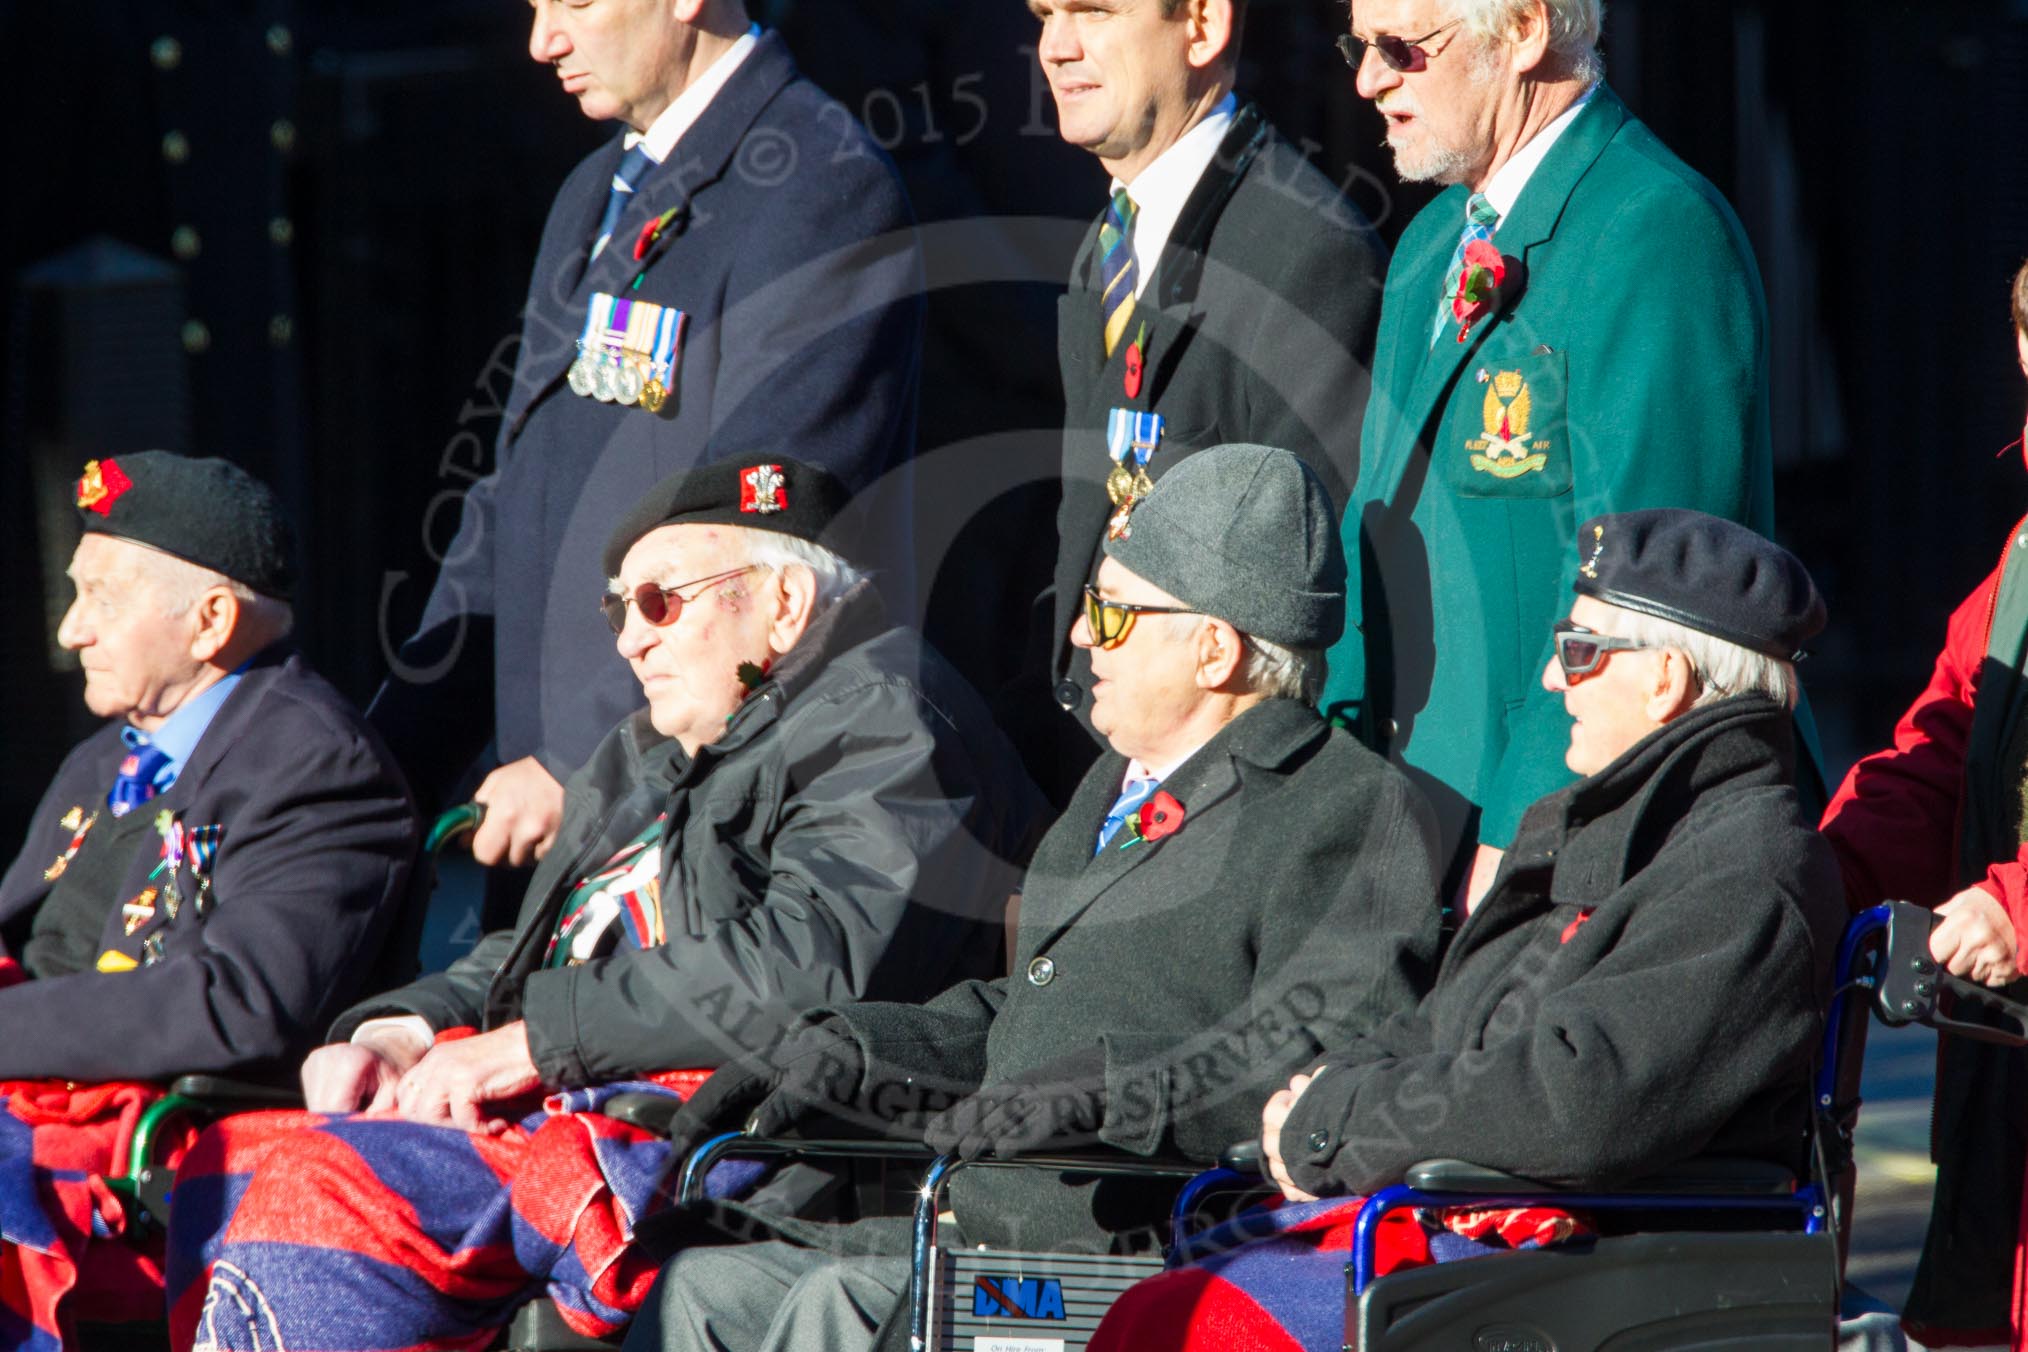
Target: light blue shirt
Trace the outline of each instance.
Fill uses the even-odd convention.
[[[217,713],[240,680],[246,668],[245,664],[184,703],[153,733],[145,733],[129,725],[121,729],[122,740],[131,751],[151,745],[168,758],[154,776],[154,788],[158,794],[173,784]]]

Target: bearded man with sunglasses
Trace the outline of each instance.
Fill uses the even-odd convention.
[[[1765,298],[1747,237],[1722,195],[1660,142],[1603,82],[1598,52],[1602,0],[1354,0],[1342,45],[1359,90],[1380,112],[1402,178],[1448,185],[1400,238],[1388,276],[1357,487],[1345,521],[1346,551],[1358,570],[1348,640],[1334,650],[1324,709],[1409,769],[1436,806],[1455,879],[1468,878],[1467,902],[1482,894],[1530,803],[1569,781],[1559,753],[1566,727],[1557,699],[1533,680],[1550,656],[1546,636],[1573,579],[1577,523],[1598,514],[1660,506],[1700,510],[1770,533],[1773,520]]]
[[[749,1117],[763,1134],[820,1113],[971,1158],[1094,1146],[1205,1163],[1256,1121],[1260,1099],[1328,1045],[1372,1028],[1416,999],[1435,955],[1438,916],[1427,811],[1403,775],[1320,719],[1312,703],[1322,650],[1342,626],[1344,569],[1328,492],[1312,471],[1288,451],[1231,444],[1199,452],[1163,478],[1113,539],[1071,637],[1092,656],[1094,721],[1111,744],[1039,847],[1025,879],[1012,976],[957,984],[923,1007],[873,1001],[830,1006],[775,1054],[720,1070],[685,1108],[688,1140]],[[642,1352],[736,1348],[757,1352],[869,1349],[909,1278],[907,1218],[865,1222],[848,1240],[834,1227],[776,1223],[781,1240],[678,1254],[661,1280],[658,1324],[637,1323],[628,1346]],[[949,1197],[963,1244],[1024,1251],[1136,1252],[1160,1245],[1170,1185],[1041,1169],[986,1169],[955,1175]],[[925,1125],[918,1109],[949,1104]]]
[[[1824,606],[1801,563],[1749,529],[1701,513],[1654,509],[1586,521],[1569,618],[1553,627],[1541,685],[1567,709],[1564,767],[1583,778],[1531,805],[1482,906],[1463,924],[1421,1005],[1319,1057],[1266,1102],[1260,1123],[1264,1158],[1290,1204],[1203,1240],[1197,1252],[1216,1256],[1145,1281],[1120,1300],[1090,1344],[1091,1352],[1228,1352],[1339,1348],[1344,1332],[1346,1237],[1362,1197],[1399,1182],[1418,1161],[1447,1158],[1574,1189],[1609,1189],[1709,1154],[1767,1160],[1806,1175],[1813,1061],[1846,914],[1837,862],[1795,792],[1794,659],[1825,622]],[[1557,1241],[1585,1229],[1584,1217],[1529,1213],[1421,1214],[1382,1243],[1381,1271]],[[1268,1312],[1301,1312],[1299,1327],[1280,1323]]]
[[[497,1326],[544,1283],[580,1333],[612,1334],[644,1296],[657,1264],[632,1246],[633,1223],[652,1202],[668,1144],[616,1123],[576,1124],[617,1086],[670,1095],[667,1070],[706,1070],[768,1044],[807,1007],[851,997],[908,1002],[1003,968],[1003,912],[1039,823],[1040,799],[973,692],[916,634],[891,622],[870,580],[820,541],[846,502],[845,487],[822,468],[783,459],[730,459],[665,481],[614,531],[603,558],[612,583],[600,606],[648,706],[615,729],[568,784],[559,842],[538,867],[516,930],[491,935],[449,970],[353,1006],[302,1069],[307,1107],[331,1120],[290,1113],[233,1118],[208,1134],[179,1178],[171,1277],[177,1337],[236,1347],[231,1311],[262,1305],[281,1344],[339,1349],[426,1345]],[[590,1172],[568,1144],[589,1134],[632,1161]],[[330,1229],[276,1221],[337,1210],[363,1218]],[[420,1281],[385,1275],[394,1253]]]

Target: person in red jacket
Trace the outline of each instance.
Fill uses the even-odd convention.
[[[1996,570],[1954,611],[1929,684],[1898,722],[1892,745],[1854,766],[1828,809],[1821,828],[1839,855],[1848,902],[1856,911],[1892,898],[1930,905],[1941,919],[1931,937],[1932,955],[1951,972],[1996,987],[2022,977],[2021,932],[2028,927],[2028,608],[2028,517],[2009,534]],[[1925,1347],[1996,1347],[2028,1352],[2028,1255],[2022,1209],[2028,1142],[2021,1104],[2028,1095],[2028,1054],[1947,1037],[1941,1038],[1932,1148],[1940,1167],[1928,1238],[1903,1318],[1908,1335]],[[2013,320],[2022,371],[2028,377],[2028,264],[2012,283]]]

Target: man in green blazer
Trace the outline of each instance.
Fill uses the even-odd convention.
[[[1378,107],[1402,178],[1452,184],[1407,227],[1388,274],[1358,479],[1344,525],[1353,623],[1331,654],[1325,711],[1404,764],[1436,803],[1455,878],[1469,877],[1468,902],[1483,893],[1526,805],[1570,781],[1561,757],[1569,728],[1558,699],[1532,678],[1548,663],[1550,629],[1585,557],[1574,547],[1577,524],[1596,515],[1662,506],[1698,509],[1770,533],[1772,488],[1764,295],[1747,237],[1721,195],[1666,148],[1598,78],[1599,0],[1354,0],[1345,51],[1363,95]]]

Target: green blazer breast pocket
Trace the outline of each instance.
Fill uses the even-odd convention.
[[[1569,494],[1573,484],[1567,421],[1567,358],[1561,351],[1503,350],[1496,337],[1461,370],[1434,451],[1445,481],[1462,498],[1539,499]]]

